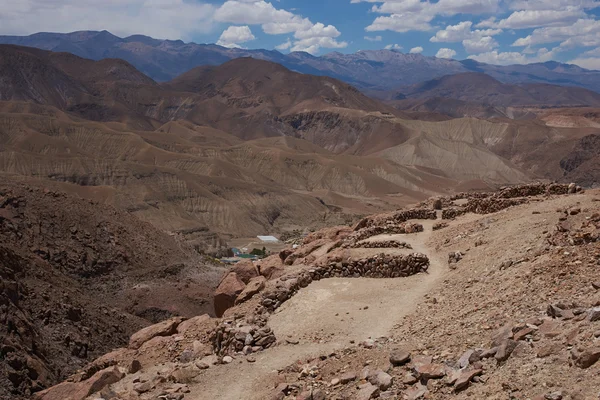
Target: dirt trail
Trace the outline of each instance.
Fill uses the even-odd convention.
[[[387,335],[405,316],[414,311],[421,300],[440,280],[448,270],[444,259],[427,245],[431,234],[434,221],[420,221],[425,227],[424,232],[407,235],[380,235],[379,239],[397,239],[411,244],[414,252],[420,252],[429,256],[431,264],[429,273],[415,275],[407,278],[385,279],[355,278],[332,278],[314,282],[285,303],[269,320],[269,325],[278,337],[279,345],[256,355],[256,363],[235,360],[234,364],[218,366],[205,371],[199,378],[200,384],[190,387],[191,393],[185,397],[194,400],[213,399],[218,400],[265,399],[265,381],[277,375],[277,370],[285,367],[297,360],[306,359],[338,350],[349,345],[351,340],[358,342]],[[300,341],[295,345],[286,343],[286,338]]]

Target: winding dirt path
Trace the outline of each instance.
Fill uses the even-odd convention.
[[[357,343],[366,339],[387,336],[394,326],[400,323],[404,316],[414,311],[423,298],[441,279],[447,271],[445,260],[427,245],[432,232],[433,221],[420,221],[424,226],[424,232],[407,235],[380,235],[371,239],[397,239],[411,244],[413,249],[406,252],[420,252],[429,256],[431,265],[427,274],[422,273],[406,278],[384,279],[358,278],[332,278],[313,282],[280,307],[269,319],[269,326],[275,331],[279,345],[255,355],[256,362],[251,364],[241,358],[228,365],[220,365],[205,371],[198,379],[200,383],[190,387],[191,391],[185,398],[193,400],[220,400],[263,399],[267,398],[265,382],[276,377],[278,369],[282,369],[297,360],[304,360],[333,352],[349,345],[351,340]],[[294,345],[286,343],[286,339],[299,343]]]

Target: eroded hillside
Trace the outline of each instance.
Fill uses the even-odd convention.
[[[2,175],[0,194],[0,311],[2,341],[0,367],[0,398],[15,398],[28,395],[63,379],[95,358],[124,343],[130,334],[143,327],[174,315],[192,316],[206,312],[212,313],[212,305],[208,300],[221,272],[179,239],[167,234],[123,211],[48,188],[38,183],[23,184],[21,178]]]

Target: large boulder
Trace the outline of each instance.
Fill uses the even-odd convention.
[[[82,400],[94,393],[98,392],[107,386],[117,382],[123,378],[124,374],[120,372],[118,368],[113,366],[109,368],[99,371],[90,378],[84,381],[75,383],[73,382],[64,382],[38,393],[33,397],[37,400]]]
[[[175,317],[147,327],[133,334],[130,339],[129,346],[130,349],[139,349],[144,343],[157,336],[168,336],[176,334],[178,325],[185,319],[181,317]]]
[[[234,306],[236,298],[244,290],[246,286],[242,280],[241,281],[235,272],[229,272],[222,280],[215,292],[213,302],[214,300],[214,306],[216,317],[222,317],[222,316],[226,310]]]
[[[231,268],[230,272],[236,272],[237,276],[244,284],[248,284],[250,280],[260,275],[257,268],[252,261],[248,260],[244,260],[246,261],[241,261],[236,264]]]

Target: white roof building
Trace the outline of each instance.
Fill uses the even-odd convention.
[[[259,240],[263,241],[261,242],[272,243],[276,243],[280,241],[275,237],[273,236],[257,236]]]

